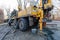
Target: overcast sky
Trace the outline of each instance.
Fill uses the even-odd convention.
[[[0,7],[3,6],[7,8],[16,9],[17,9],[17,4],[18,6],[17,0],[0,0]],[[52,0],[53,4],[56,6],[60,6],[60,2],[57,0]]]
[[[18,6],[17,0],[0,0],[0,7],[1,7],[11,8],[11,10],[16,9],[17,9],[17,4]]]

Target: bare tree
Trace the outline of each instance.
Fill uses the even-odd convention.
[[[2,6],[2,7],[7,13],[8,18],[10,18],[11,15],[10,10],[10,5],[9,7],[9,8],[8,8],[3,5]]]

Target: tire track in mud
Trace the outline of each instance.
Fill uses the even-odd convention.
[[[10,32],[11,28],[6,26],[7,25],[0,25],[0,40],[4,40],[2,39]]]

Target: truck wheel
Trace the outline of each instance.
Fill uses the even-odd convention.
[[[22,31],[26,31],[28,28],[28,23],[27,19],[23,18],[20,18],[19,23],[19,29]]]

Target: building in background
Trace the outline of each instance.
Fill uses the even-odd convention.
[[[4,12],[3,11],[5,10],[0,9],[0,23],[4,22]]]

